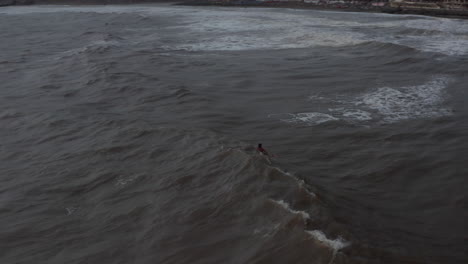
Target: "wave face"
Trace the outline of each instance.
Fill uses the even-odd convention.
[[[0,263],[286,263],[467,263],[466,248],[466,199],[468,143],[468,107],[467,97],[468,29],[465,21],[417,16],[253,8],[178,7],[163,4],[120,6],[39,6],[0,8],[0,172]],[[275,156],[268,158],[255,153],[255,145],[260,143]]]

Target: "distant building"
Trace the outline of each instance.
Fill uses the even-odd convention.
[[[444,0],[443,4],[445,8],[450,9],[468,9],[468,0]]]
[[[449,9],[464,10],[468,10],[468,0],[390,0],[390,6],[395,7],[406,9]]]

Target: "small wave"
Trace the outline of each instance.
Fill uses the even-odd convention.
[[[428,19],[416,19],[400,21],[403,26],[411,30],[422,30],[432,32],[443,32],[459,34],[464,34],[468,33],[468,28],[466,27],[460,26],[461,23],[465,23],[465,21],[441,18],[432,18]]]
[[[23,114],[19,112],[13,111],[5,111],[0,113],[0,119],[10,119],[17,118],[23,116]]]
[[[294,174],[281,169],[277,167],[272,167],[276,170],[289,177],[290,177],[296,181],[294,182],[297,182],[298,187],[300,190],[305,192],[309,197],[313,198],[317,198],[317,195],[308,189],[308,186],[303,179],[301,179],[297,178]]]
[[[272,114],[268,116],[271,117],[279,117],[281,121],[289,123],[293,123],[311,125],[315,125],[320,124],[331,121],[336,121],[340,119],[329,114],[322,113],[316,112],[310,112],[308,113],[301,113],[293,114],[289,113],[285,114]]]
[[[118,42],[113,40],[109,41],[103,40],[96,40],[87,45],[83,47],[72,49],[67,51],[61,52],[54,57],[55,60],[60,60],[62,59],[74,57],[82,54],[89,55],[101,54],[104,53],[113,47],[117,46],[119,44]]]
[[[322,231],[318,230],[313,230],[311,231],[307,230],[306,232],[312,236],[315,239],[326,245],[334,250],[339,250],[346,247],[350,245],[350,243],[340,237],[334,240],[327,238],[327,237]]]
[[[463,55],[468,52],[467,43],[468,45],[468,38],[454,35],[444,35],[439,35],[433,36],[419,35],[413,36],[409,35],[402,39],[377,38],[380,42],[385,42],[386,46],[382,46],[382,51],[389,51],[390,55],[401,56],[406,54],[414,56],[410,51],[419,52],[425,52],[438,53],[451,56]],[[402,50],[398,54],[398,46]]]
[[[311,197],[313,198],[317,198],[317,195],[308,189],[307,185],[304,180],[301,180],[297,179],[299,188],[302,190],[304,190],[306,194],[307,194]]]
[[[81,38],[85,38],[90,40],[91,41],[108,41],[106,42],[113,41],[119,41],[123,40],[123,38],[110,33],[104,32],[103,32],[88,31],[81,34]]]
[[[285,175],[295,178],[291,173],[281,169],[277,167],[273,167],[274,169],[280,172]]]
[[[409,28],[404,28],[403,30],[399,31],[399,34],[404,35],[438,35],[444,33],[444,31],[442,31],[435,29],[427,29]]]
[[[174,89],[173,88],[172,95],[178,98],[182,98],[193,94],[192,93],[189,89],[183,87],[179,87]]]
[[[364,44],[371,48],[380,46],[382,50],[389,51],[397,51],[401,47],[401,54],[394,54],[400,56],[412,50],[419,52],[435,52],[445,55],[454,56],[467,54],[468,50],[468,38],[466,38],[468,30],[462,23],[464,22],[448,19],[435,19],[431,18],[423,19],[403,19],[399,21],[395,21],[379,23],[377,27],[391,27],[399,30],[393,34],[381,36],[377,35],[370,38],[374,41]]]
[[[331,116],[332,115],[316,112],[312,112],[308,113],[300,113],[296,114],[293,120],[297,121],[298,122],[311,123],[318,124],[330,121],[338,120],[338,118]]]
[[[278,205],[284,209],[292,214],[296,215],[300,215],[303,219],[305,221],[308,219],[310,219],[310,216],[307,212],[303,211],[298,211],[291,208],[288,203],[282,200],[276,201],[278,200],[270,200],[274,203]]]
[[[408,54],[412,56],[419,51],[418,49],[399,43],[388,42],[387,40],[383,40],[377,41],[379,40],[369,41],[355,45],[354,48],[358,48],[360,49],[362,48],[367,50],[371,49],[375,50],[379,52],[385,52],[386,55],[396,55],[400,57],[405,56],[403,55]]]
[[[303,230],[308,234],[315,240],[324,245],[332,250],[332,256],[329,262],[329,264],[333,263],[334,260],[338,251],[350,245],[351,243],[345,240],[341,237],[334,239],[330,239],[320,230]],[[299,215],[303,220],[305,225],[308,219],[310,219],[310,215],[304,211],[299,211],[292,209],[288,203],[283,200],[270,200],[285,210],[294,215]]]
[[[139,178],[142,175],[134,175],[126,177],[122,176],[119,176],[115,185],[118,186],[122,186],[127,185],[127,184],[132,182]]]
[[[332,249],[333,252],[329,264],[333,263],[334,260],[338,251],[350,245],[352,243],[347,242],[347,241],[340,237],[334,240],[327,238],[327,237],[322,231],[318,230],[314,230],[310,231],[305,231],[310,235],[316,240],[328,247]]]
[[[260,235],[263,237],[270,237],[274,235],[277,231],[281,225],[282,224],[277,223],[270,227],[262,227],[254,229],[253,234],[254,235]]]

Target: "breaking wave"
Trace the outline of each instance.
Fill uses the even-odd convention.
[[[394,87],[380,87],[350,99],[335,99],[335,95],[329,98],[322,96],[319,97],[315,96],[309,97],[309,101],[316,102],[325,101],[336,105],[330,107],[326,113],[317,112],[290,114],[270,114],[269,118],[276,118],[284,122],[307,125],[315,125],[327,122],[340,120],[346,122],[368,124],[372,122],[389,123],[393,123],[405,120],[427,118],[435,118],[452,115],[453,111],[448,107],[444,103],[447,98],[446,90],[449,84],[451,79],[445,76],[441,76],[421,85]]]

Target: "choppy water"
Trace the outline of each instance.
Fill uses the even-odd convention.
[[[0,8],[0,263],[468,263],[467,240],[468,75],[468,21],[415,16],[272,9],[177,7],[167,5],[80,7],[42,6]],[[270,164],[253,150],[258,142],[277,156]]]

